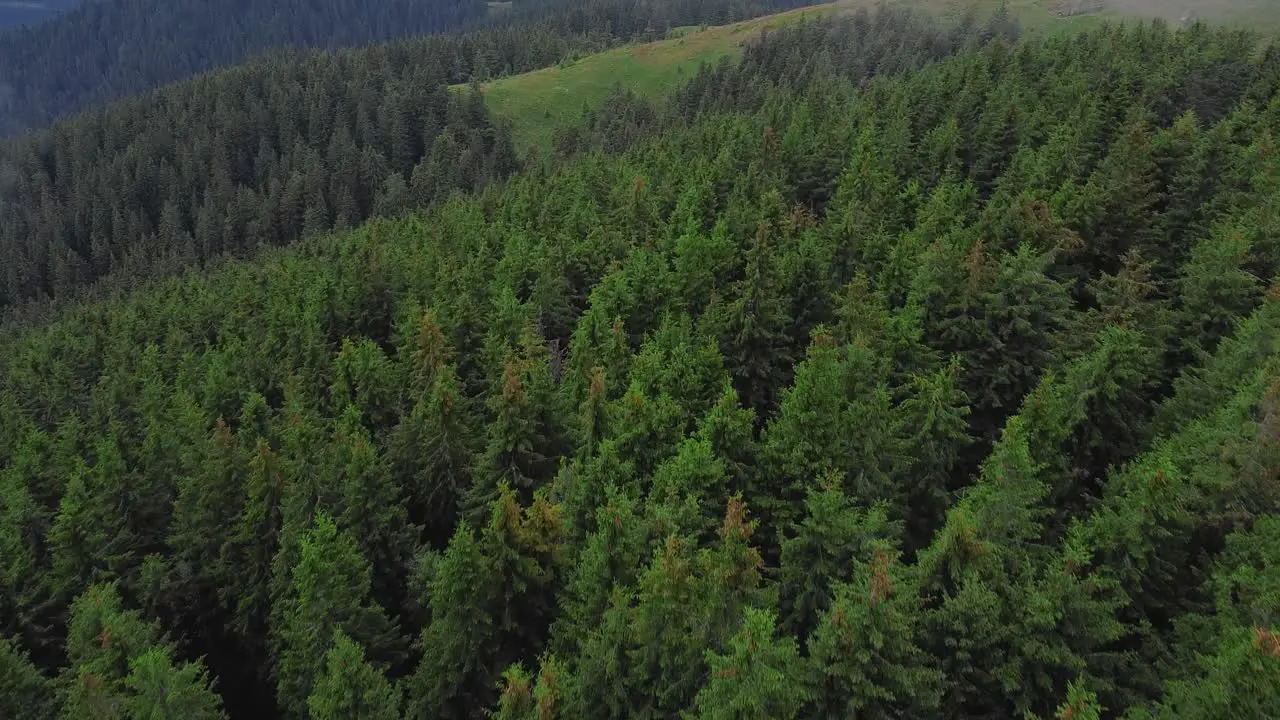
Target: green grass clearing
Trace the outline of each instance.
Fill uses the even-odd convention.
[[[550,150],[555,129],[580,120],[584,108],[599,109],[618,84],[646,97],[661,97],[678,87],[703,64],[740,56],[743,43],[767,29],[781,27],[805,19],[876,6],[876,0],[839,0],[734,24],[703,29],[695,26],[676,28],[667,39],[652,43],[623,46],[568,63],[490,82],[483,86],[488,106],[496,116],[512,123],[518,151]],[[1052,11],[1058,0],[1004,0],[1011,12],[1031,34],[1075,31],[1125,17],[1162,17],[1176,23],[1190,12],[1194,18],[1271,30],[1280,28],[1280,0],[1106,0],[1107,8],[1101,12],[1063,17]],[[1003,0],[889,0],[892,5],[919,9],[952,20],[971,7],[983,16],[998,8]]]
[[[618,84],[647,97],[659,97],[677,88],[705,62],[717,62],[720,58],[740,56],[742,43],[764,30],[839,11],[850,3],[841,2],[808,7],[731,25],[702,29],[695,27],[682,28],[684,34],[652,43],[624,46],[568,63],[494,81],[483,86],[488,106],[495,115],[514,124],[514,139],[521,153],[534,148],[549,149],[556,128],[580,119],[584,107],[595,109],[601,106]]]

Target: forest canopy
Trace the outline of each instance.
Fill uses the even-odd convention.
[[[0,338],[0,709],[2,717],[621,718],[1266,718],[1280,702],[1280,163],[1280,50],[1245,32],[1154,24],[1105,25],[1080,34],[1018,39],[1002,17],[951,33],[885,9],[780,30],[758,40],[740,64],[706,68],[662,108],[631,102],[546,162],[396,218],[383,218],[62,310]]]

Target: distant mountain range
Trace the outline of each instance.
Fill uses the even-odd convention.
[[[35,24],[61,13],[74,8],[82,0],[0,0],[0,28],[7,28]]]

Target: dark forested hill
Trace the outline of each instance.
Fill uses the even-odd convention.
[[[588,152],[398,219],[385,219],[63,312],[0,341],[0,716],[27,718],[587,718],[1269,718],[1280,699],[1280,53],[1247,34],[1140,24],[1017,43],[982,31],[960,54],[891,76],[864,78],[855,38],[913,29],[863,17],[782,31],[762,41],[740,68],[708,69],[681,98],[687,119],[618,153]],[[323,109],[298,107],[298,124]]]
[[[485,26],[522,28],[532,33],[551,32],[564,36],[592,35],[605,40],[666,31],[675,25],[733,20],[804,3],[800,0],[641,0],[518,0],[506,11],[493,13],[484,0],[94,0],[63,16],[39,26],[0,34],[0,133],[9,134],[109,100],[128,96],[275,48],[286,47],[333,48],[359,46],[387,39]],[[481,63],[487,72],[503,69]]]
[[[359,45],[397,36],[452,30],[487,13],[487,6],[480,0],[241,0],[97,0],[42,25],[0,35],[0,82],[6,89],[7,103],[0,111],[0,127],[8,132],[35,125],[86,106],[140,92],[277,46],[336,47]]]
[[[436,45],[413,43],[338,54],[291,53],[200,78],[80,116],[0,148],[6,175],[0,194],[0,302],[64,295],[111,272],[139,281],[155,273],[193,266],[218,255],[283,244],[334,227],[352,227],[374,214],[394,214],[448,195],[454,189],[475,190],[490,178],[503,178],[517,166],[508,132],[491,125],[479,94],[449,92]]]

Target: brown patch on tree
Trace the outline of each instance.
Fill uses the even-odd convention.
[[[1255,626],[1253,629],[1255,638],[1254,643],[1256,649],[1263,654],[1270,657],[1280,659],[1280,633]]]
[[[882,548],[877,548],[874,554],[871,565],[870,596],[870,606],[874,608],[891,597],[893,593],[893,583],[888,571],[890,559],[888,553]]]
[[[749,539],[753,531],[753,525],[746,521],[747,507],[745,502],[739,497],[734,497],[729,500],[721,532],[721,537],[726,540],[733,538]]]
[[[513,674],[509,674],[502,695],[502,705],[509,707],[527,707],[532,700],[532,694],[528,680]]]
[[[988,264],[983,240],[979,239],[971,248],[966,259],[966,267],[968,279],[968,288],[971,293],[976,293],[980,291],[988,274]]]
[[[547,668],[545,662],[538,679],[537,710],[539,720],[553,720],[557,714],[557,705],[561,695],[559,687],[558,677],[552,668]]]
[[[517,357],[512,357],[507,360],[504,370],[503,395],[505,399],[514,404],[522,406],[525,402],[525,395],[521,375],[523,371],[523,364]]]

